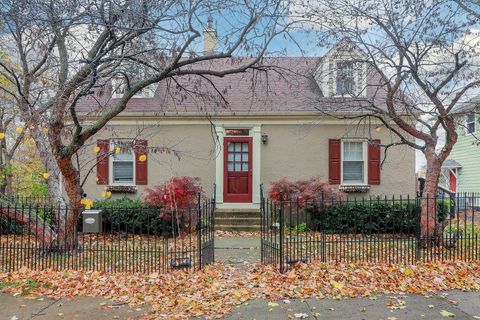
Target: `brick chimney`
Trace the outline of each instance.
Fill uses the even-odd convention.
[[[214,53],[216,49],[217,37],[217,32],[213,27],[213,20],[212,16],[208,16],[208,23],[207,27],[204,31],[203,33],[204,41],[204,54],[210,54]]]

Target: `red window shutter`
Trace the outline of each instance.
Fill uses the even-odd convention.
[[[329,139],[329,184],[340,184],[341,182],[341,139]]]
[[[381,170],[380,166],[381,162],[381,146],[380,148],[381,141],[377,139],[373,140],[370,140],[368,146],[368,183],[371,185],[379,185],[381,180]]]
[[[96,176],[96,180],[97,184],[101,185],[105,185],[109,183],[109,140],[97,140],[97,147],[100,149],[97,153]]]
[[[148,157],[147,140],[136,140],[135,147],[135,159],[136,181],[136,185],[147,185],[148,181]],[[141,159],[142,156],[145,156],[145,160]]]

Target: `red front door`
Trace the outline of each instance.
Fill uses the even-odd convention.
[[[240,202],[247,203],[252,202],[252,137],[226,137],[224,140],[224,202]]]

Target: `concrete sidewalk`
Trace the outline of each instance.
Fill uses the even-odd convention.
[[[56,299],[42,298],[32,299],[19,296],[15,296],[0,293],[0,320],[13,320],[36,319],[40,320],[57,319],[140,319],[143,314],[150,309],[148,306],[133,309],[124,304],[111,301],[106,299],[87,297],[78,297],[74,299],[69,299],[65,298],[54,300]]]
[[[289,319],[327,319],[350,320],[406,320],[429,319],[480,319],[480,292],[450,292],[428,297],[413,295],[385,295],[367,298],[358,298],[338,300],[326,299],[285,300],[272,302],[259,299],[250,301],[236,308],[226,319],[244,320]]]
[[[269,301],[261,299],[251,300],[236,308],[225,319],[245,320],[308,319],[369,320],[404,320],[433,319],[444,320],[449,318],[458,319],[480,319],[480,292],[449,292],[428,297],[412,295],[380,295],[375,297],[335,300],[329,299],[315,300],[317,299]],[[0,294],[0,319],[14,320],[27,319],[141,319],[143,314],[149,311],[149,307],[135,309],[100,298],[76,298],[72,300],[64,299],[59,300],[47,299],[30,299],[19,296],[15,297],[8,295]]]

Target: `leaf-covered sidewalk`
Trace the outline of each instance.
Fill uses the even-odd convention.
[[[480,289],[480,268],[477,263],[452,262],[441,264],[420,264],[408,267],[391,265],[357,264],[330,264],[314,263],[307,265],[300,265],[295,269],[285,274],[279,274],[268,267],[253,265],[238,268],[221,265],[210,266],[199,272],[176,272],[169,274],[134,275],[130,274],[109,274],[94,272],[36,272],[25,270],[8,274],[0,274],[0,288],[4,293],[28,296],[59,297],[94,296],[109,298],[124,303],[128,303],[132,308],[147,307],[151,311],[147,317],[155,318],[159,317],[184,319],[192,316],[219,317],[231,313],[233,309],[251,299],[262,298],[266,301],[278,301],[309,298],[320,299],[327,297],[335,299],[346,297],[374,297],[381,294],[396,295],[404,293],[430,295],[435,292],[453,290],[469,291]],[[395,298],[392,302],[392,308],[397,307]]]

